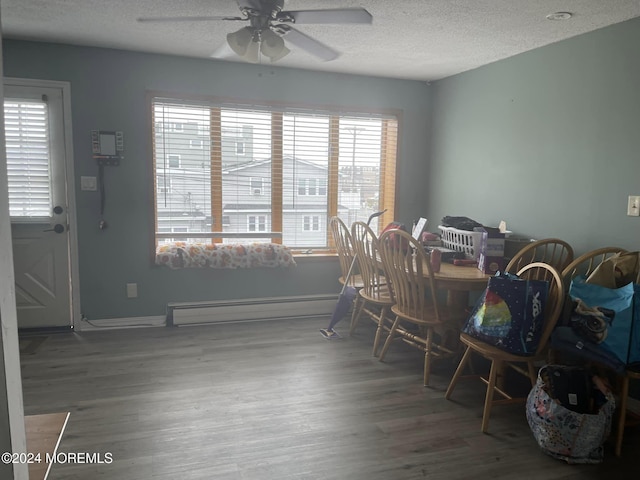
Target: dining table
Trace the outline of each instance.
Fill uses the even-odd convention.
[[[463,265],[457,265],[447,262],[441,262],[440,267],[437,272],[433,272],[437,289],[446,291],[447,298],[446,299],[447,305],[456,312],[457,316],[462,316],[466,318],[465,314],[469,304],[469,298],[470,292],[475,292],[484,291],[492,274],[488,274],[479,269],[476,263]],[[425,276],[428,271],[426,266],[423,270]],[[379,257],[375,259],[380,263],[382,269],[382,263]]]
[[[479,291],[484,291],[487,285],[489,278],[493,275],[485,273],[478,268],[477,264],[457,265],[447,262],[441,262],[440,267],[437,272],[433,272],[436,284],[436,288],[447,291],[447,305],[456,310],[463,311],[467,309],[469,301],[469,296],[470,292]],[[427,268],[423,268],[424,275],[428,272]],[[380,258],[375,259],[381,264]]]
[[[486,288],[489,278],[493,275],[484,273],[475,265],[469,265],[459,266],[446,262],[442,262],[439,271],[434,273],[434,278],[437,289],[447,290],[447,305],[452,308],[461,312],[467,309],[469,302],[469,292],[482,291]]]

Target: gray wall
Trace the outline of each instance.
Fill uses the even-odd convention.
[[[301,262],[294,270],[189,270],[173,271],[150,265],[150,237],[152,229],[150,121],[146,95],[148,90],[313,104],[374,108],[392,108],[402,110],[397,209],[401,220],[408,222],[424,213],[428,140],[425,134],[428,130],[429,91],[425,83],[312,72],[261,66],[50,44],[6,40],[3,46],[6,76],[66,81],[71,83],[74,146],[82,313],[90,319],[125,317],[164,314],[167,301],[193,301],[339,292],[337,262]],[[92,129],[123,130],[125,140],[125,158],[119,167],[107,167],[105,171],[107,196],[105,216],[109,229],[99,231],[99,195],[95,192],[79,191],[80,176],[97,176],[96,162],[91,159],[90,133]],[[126,299],[125,283],[138,282],[139,299]]]
[[[568,241],[578,253],[602,246],[616,245],[635,250],[639,248],[640,217],[626,217],[627,196],[640,194],[640,42],[640,18],[539,49],[437,82],[432,87],[433,108],[431,115],[433,123],[428,218],[439,219],[444,215],[466,215],[491,226],[504,219],[515,233],[541,238],[556,236]]]

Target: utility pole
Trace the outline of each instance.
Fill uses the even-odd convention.
[[[350,191],[351,195],[350,199],[353,200],[353,195],[358,192],[355,186],[355,170],[356,148],[357,134],[362,131],[367,130],[363,127],[354,126],[349,127],[345,127],[344,130],[352,134],[352,151],[351,174],[351,178]],[[349,208],[349,218],[351,224],[351,213],[353,209]],[[360,205],[358,201],[358,210]]]

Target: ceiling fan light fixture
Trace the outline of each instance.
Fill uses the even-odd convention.
[[[260,48],[260,44],[252,40],[249,44],[243,57],[247,61],[253,63],[259,63]]]
[[[227,41],[232,50],[239,56],[244,57],[247,53],[251,44],[253,43],[253,34],[252,30],[248,27],[244,27],[236,32],[229,33],[227,36]]]
[[[285,46],[283,46],[283,47],[279,54],[269,57],[271,62],[273,63],[283,58],[290,53],[290,50]]]
[[[269,58],[273,63],[287,55],[290,51],[285,45],[284,40],[277,34],[270,30],[263,30],[261,37],[261,43],[260,50],[262,54]]]

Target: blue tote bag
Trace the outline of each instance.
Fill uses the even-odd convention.
[[[571,317],[571,326],[574,330],[585,342],[589,342],[589,348],[601,349],[604,355],[612,357],[624,365],[640,363],[640,285],[631,283],[618,288],[609,288],[595,284],[587,283],[583,275],[573,279],[569,291],[569,296],[575,301],[579,300],[583,304],[591,308],[605,313],[601,325],[597,326],[599,333],[596,337],[585,335],[585,329],[581,324],[581,316],[574,311]]]
[[[508,352],[520,355],[533,355],[537,348],[541,337],[544,318],[544,311],[548,294],[549,285],[547,281],[522,279],[514,275],[499,273],[489,278],[487,288],[477,303],[463,330],[465,333]]]

